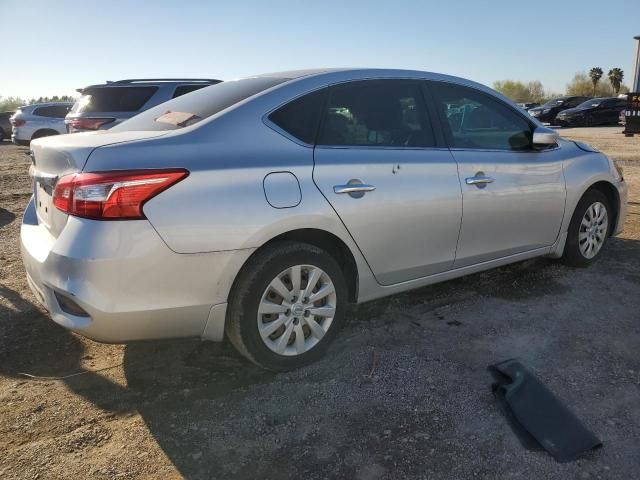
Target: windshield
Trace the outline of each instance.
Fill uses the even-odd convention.
[[[556,98],[558,99],[553,99],[549,101],[542,106],[547,107],[559,106],[565,103],[566,99],[562,98]]]
[[[580,104],[575,108],[580,109],[585,109],[594,108],[600,106],[601,102],[600,100],[596,99],[591,99]]]
[[[111,131],[127,131],[174,130],[197,123],[241,101],[279,84],[286,82],[290,78],[258,77],[252,77],[238,80],[222,82],[181,96],[152,108],[112,128]]]

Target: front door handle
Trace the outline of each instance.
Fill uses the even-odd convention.
[[[480,188],[484,188],[487,184],[492,183],[495,181],[493,178],[486,176],[481,172],[479,172],[473,177],[469,177],[465,179],[466,185],[475,185]]]
[[[349,184],[341,185],[336,185],[332,188],[334,188],[334,193],[339,194],[364,193],[373,191],[377,188],[373,185],[358,183],[360,184],[352,183]]]

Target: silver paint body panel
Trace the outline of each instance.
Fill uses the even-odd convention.
[[[626,203],[626,187],[604,155],[579,149],[573,142],[561,141],[555,150],[520,153],[446,149],[314,148],[291,138],[264,119],[269,112],[301,95],[337,82],[377,78],[405,78],[447,81],[474,87],[513,105],[510,101],[480,84],[453,77],[417,71],[348,69],[292,73],[289,81],[239,103],[190,127],[167,132],[101,132],[45,138],[32,142],[35,158],[34,175],[61,175],[79,171],[180,167],[188,169],[190,176],[144,204],[147,220],[102,222],[70,217],[56,211],[49,219],[38,218],[33,200],[27,208],[21,232],[22,251],[30,285],[58,323],[89,337],[108,342],[194,336],[220,341],[224,331],[227,299],[236,276],[251,254],[274,238],[298,229],[316,229],[337,237],[352,254],[357,271],[358,303],[540,255],[558,256],[562,251],[571,214],[583,193],[594,183],[604,181],[616,187],[620,213],[615,232],[621,231]],[[335,192],[334,187],[356,179],[376,187],[359,198]],[[61,311],[53,292],[69,296],[91,315],[77,318]],[[480,171],[495,180],[482,188],[465,182]]]

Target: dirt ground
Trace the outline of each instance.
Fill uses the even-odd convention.
[[[561,130],[562,135],[590,142],[624,162],[631,195],[625,233],[609,242],[599,262],[587,269],[572,269],[547,259],[528,261],[365,304],[350,311],[350,322],[322,361],[302,370],[284,374],[265,373],[241,359],[229,345],[194,341],[109,345],[98,344],[68,332],[49,320],[27,287],[18,246],[20,218],[30,194],[26,149],[0,143],[0,478],[137,478],[277,479],[318,478],[453,478],[636,479],[640,470],[640,227],[640,138],[625,139],[618,128]],[[518,356],[602,439],[604,447],[575,462],[560,465],[544,452],[525,451],[500,414],[491,392],[487,364]],[[27,377],[21,374],[65,378],[58,380]]]

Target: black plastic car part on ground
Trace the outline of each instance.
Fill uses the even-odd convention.
[[[559,113],[556,118],[555,123],[562,126],[587,126],[614,125],[618,123],[619,119],[620,111],[626,106],[627,102],[625,98],[608,97],[590,99],[584,102],[575,108],[565,110]]]
[[[503,413],[524,447],[531,450],[546,449],[558,462],[566,462],[574,460],[589,451],[602,446],[601,441],[590,431],[581,422],[548,388],[516,359],[511,359],[489,366],[489,370],[496,380],[492,389]]]
[[[539,107],[529,109],[530,115],[538,119],[539,121],[547,123],[555,124],[556,116],[562,111],[571,108],[577,107],[577,106],[590,98],[585,96],[564,96],[553,99]]]
[[[624,122],[625,128],[624,132],[625,136],[632,136],[636,134],[640,134],[640,92],[634,92],[628,94],[624,112]]]

